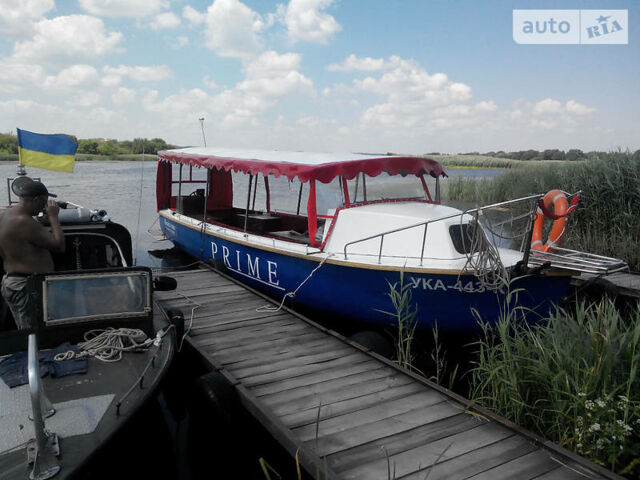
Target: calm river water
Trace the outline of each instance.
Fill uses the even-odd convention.
[[[173,247],[169,241],[157,241],[147,232],[150,228],[158,230],[155,194],[156,162],[139,162],[97,161],[95,162],[77,162],[73,173],[56,172],[32,168],[27,168],[27,174],[33,178],[40,178],[50,192],[58,194],[58,199],[66,200],[90,209],[105,209],[112,220],[121,224],[128,228],[133,238],[134,258],[137,264],[153,267],[161,267],[161,260],[148,254],[149,250],[167,249]],[[499,175],[504,170],[496,169],[447,169],[449,179],[460,176],[489,177]],[[15,177],[16,171],[16,163],[2,162],[0,166],[0,176],[4,178]],[[6,190],[0,203],[9,203]],[[242,191],[237,191],[238,197],[243,199]],[[297,192],[292,193],[293,200],[297,196]]]

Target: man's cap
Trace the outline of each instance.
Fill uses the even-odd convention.
[[[40,196],[57,197],[57,195],[49,192],[46,187],[43,183],[37,181],[31,180],[21,185],[19,196],[22,197],[35,197]]]

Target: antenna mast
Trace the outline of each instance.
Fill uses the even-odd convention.
[[[199,118],[199,119],[201,126],[202,133],[204,145],[205,148],[207,146],[206,141],[206,139],[204,129],[204,122],[205,118],[203,117]]]

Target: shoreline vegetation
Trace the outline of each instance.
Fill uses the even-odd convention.
[[[491,178],[478,178],[458,177],[450,179],[444,193],[446,200],[470,202],[484,205],[558,189],[571,193],[581,192],[577,208],[570,216],[566,234],[562,246],[573,249],[622,259],[626,261],[632,271],[640,271],[640,151],[634,152],[614,152],[603,154],[589,160],[577,162],[563,162],[551,168],[547,165],[531,164],[521,168],[507,170],[501,175]]]

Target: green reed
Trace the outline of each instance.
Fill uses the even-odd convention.
[[[582,190],[581,199],[576,210],[571,214],[563,246],[574,249],[623,259],[628,262],[632,270],[640,270],[640,183],[640,154],[619,152],[606,154],[584,162],[568,162],[552,166],[533,165],[525,168],[512,170],[492,179],[473,179],[460,177],[449,180],[447,189],[444,193],[447,199],[489,204],[557,189],[573,193]]]
[[[484,326],[484,335],[477,343],[477,365],[472,370],[472,399],[526,428],[535,432],[619,473],[631,475],[640,475],[640,332],[640,307],[630,316],[622,317],[610,300],[601,303],[577,305],[572,315],[561,309],[532,326],[520,321],[518,310],[506,310],[495,327]]]
[[[413,350],[413,344],[417,322],[418,307],[412,299],[412,284],[404,282],[404,272],[400,272],[400,281],[392,284],[388,281],[389,291],[386,295],[390,298],[393,307],[392,311],[377,310],[392,317],[397,328],[397,332],[395,349],[396,355],[396,362],[401,366],[410,370],[419,371],[414,365],[415,356]]]

